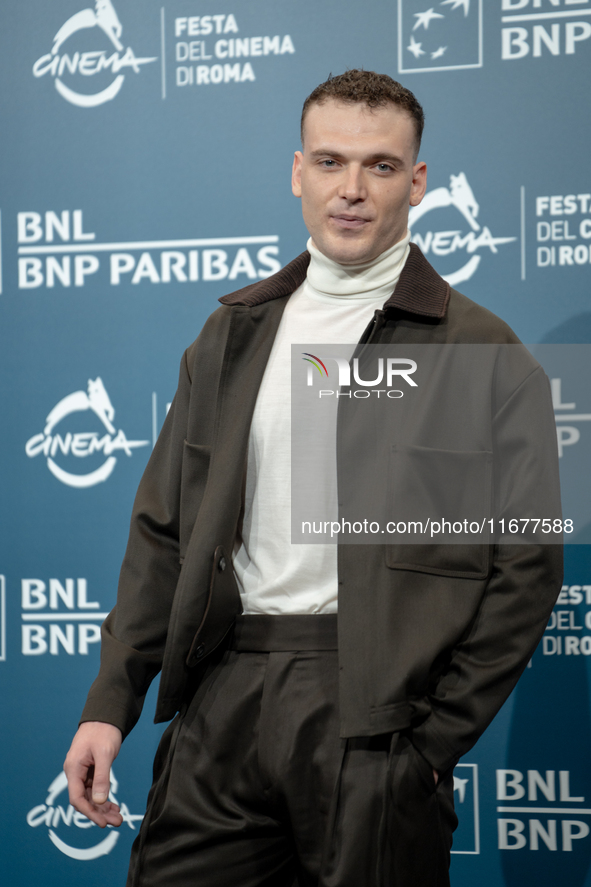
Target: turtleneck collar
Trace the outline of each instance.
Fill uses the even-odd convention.
[[[410,232],[407,230],[406,236],[400,241],[370,262],[356,265],[343,265],[332,260],[319,251],[310,238],[306,244],[311,257],[307,273],[307,281],[317,293],[334,297],[373,297],[383,290],[385,296],[393,291],[409,253]]]

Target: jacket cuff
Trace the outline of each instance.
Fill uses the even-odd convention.
[[[116,707],[89,697],[82,712],[79,722],[79,727],[82,723],[89,722],[99,722],[111,724],[116,727],[121,731],[123,740],[125,739],[137,722],[137,717],[130,716],[129,711],[121,707]]]

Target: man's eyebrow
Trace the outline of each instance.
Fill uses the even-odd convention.
[[[396,165],[404,165],[404,159],[396,155],[386,152],[377,152],[367,157],[363,158],[363,162],[371,162],[371,163],[383,161],[391,162]],[[315,158],[323,156],[328,156],[341,159],[345,156],[340,151],[329,147],[325,147],[310,152],[310,157]]]
[[[338,150],[328,147],[324,147],[310,152],[310,157],[318,157],[328,155],[335,157],[339,157],[343,156]]]
[[[404,159],[396,155],[385,152],[377,152],[366,159],[372,162],[383,161],[388,161],[396,165],[401,165],[405,163]]]

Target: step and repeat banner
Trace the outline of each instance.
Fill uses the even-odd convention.
[[[296,3],[244,0],[69,0],[4,2],[0,32],[0,362],[2,370],[0,540],[0,678],[3,702],[0,831],[3,879],[13,887],[124,884],[129,849],[144,812],[153,755],[162,729],[151,724],[155,696],[151,690],[142,722],[128,738],[113,769],[112,788],[125,818],[121,829],[101,831],[69,806],[61,766],[98,663],[100,624],[113,604],[134,493],[175,391],[179,359],[223,294],[273,273],[304,249],[307,235],[289,185],[293,152],[299,148],[299,118],[303,99],[328,76],[356,66],[388,73],[418,94],[428,120],[421,157],[430,167],[427,197],[411,216],[413,238],[440,273],[465,294],[504,318],[525,343],[537,344],[551,379],[563,476],[590,502],[591,392],[587,343],[591,342],[591,180],[588,84],[591,73],[591,0],[300,0]],[[567,547],[565,582],[542,643],[513,695],[485,735],[456,769],[455,796],[459,819],[452,866],[454,887],[591,886],[591,730],[589,668],[591,660],[591,556],[585,544]],[[584,519],[572,541],[591,542]]]

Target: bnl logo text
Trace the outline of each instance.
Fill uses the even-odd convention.
[[[528,770],[525,774],[517,769],[496,770],[497,792],[497,801],[510,802],[510,806],[497,806],[497,813],[506,814],[497,820],[498,832],[498,848],[502,850],[519,850],[527,848],[536,852],[543,846],[551,851],[572,851],[574,842],[585,838],[591,833],[587,819],[591,814],[591,809],[580,807],[585,801],[585,796],[572,794],[569,770],[547,770],[543,776],[539,770]],[[521,806],[526,800],[534,804]],[[533,806],[541,802],[544,806]]]
[[[562,380],[559,378],[552,378],[551,383],[552,400],[557,426],[557,439],[559,456],[562,457],[564,453],[564,448],[576,444],[580,440],[581,434],[580,430],[577,425],[563,424],[561,423],[587,421],[591,421],[591,414],[579,413],[575,413],[576,407],[576,402],[563,402],[562,397]],[[562,412],[567,410],[572,412]]]
[[[67,209],[59,215],[52,211],[46,212],[44,225],[41,214],[36,212],[18,212],[17,217],[18,239],[19,251],[30,249],[32,244],[36,244],[45,237],[45,244],[53,244],[58,237],[63,243],[72,243],[72,247],[78,251],[83,244],[95,241],[96,233],[83,231],[83,213],[79,208],[70,213]],[[43,284],[44,279],[48,287],[54,287],[56,279],[64,286],[70,286],[72,280],[71,255],[66,255],[59,258],[55,255],[45,255],[45,277],[42,259],[35,256],[18,258],[18,272],[19,288],[34,288]],[[96,273],[100,267],[98,257],[84,253],[73,255],[73,276],[75,287],[84,286],[86,277]],[[64,247],[57,246],[54,252],[59,253]],[[43,246],[41,250],[46,252],[52,247]]]
[[[591,25],[587,19],[591,9],[588,0],[502,0],[502,24],[511,26],[502,28],[502,60],[514,60],[530,56],[534,58],[545,56],[575,55],[581,43],[588,41],[591,36]]]
[[[57,656],[60,652],[70,655],[88,655],[90,646],[100,643],[100,625],[106,617],[107,612],[99,612],[100,604],[96,601],[88,600],[87,580],[83,578],[67,578],[63,582],[53,577],[46,582],[40,579],[22,579],[21,585],[22,625],[22,654],[28,656],[40,656],[48,653]]]

